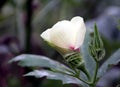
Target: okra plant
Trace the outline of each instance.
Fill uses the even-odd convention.
[[[94,28],[93,36],[91,38],[89,32],[86,28],[83,18],[79,16],[75,16],[77,17],[73,17],[69,22],[69,20],[65,20],[57,22],[53,27],[48,29],[45,31],[40,35],[43,39],[45,41],[52,47],[58,51],[63,58],[64,62],[65,60],[66,65],[63,64],[44,56],[27,54],[23,54],[16,57],[9,61],[12,62],[19,61],[18,65],[19,64],[21,66],[33,67],[37,66],[42,67],[47,67],[47,69],[33,70],[33,71],[26,74],[23,76],[34,76],[38,78],[44,77],[45,76],[49,79],[53,79],[60,80],[65,84],[74,83],[80,85],[80,87],[96,87],[97,81],[99,81],[99,80],[106,71],[109,64],[116,64],[120,59],[120,49],[114,54],[109,58],[99,67],[99,62],[104,58],[105,54],[104,44],[103,43],[97,28],[97,26],[95,23]]]

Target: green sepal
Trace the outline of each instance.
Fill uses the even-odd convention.
[[[71,52],[67,54],[63,55],[63,56],[65,60],[68,64],[69,65],[74,68],[79,69],[84,63],[83,59],[79,52],[73,52],[75,51]]]

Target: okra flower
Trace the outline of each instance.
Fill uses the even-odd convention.
[[[73,17],[69,22],[69,20],[65,20],[57,22],[52,28],[48,29],[41,34],[41,37],[46,41],[52,46],[56,48],[56,49],[60,51],[60,50],[65,51],[75,51],[79,50],[79,48],[83,43],[85,35],[86,29],[83,18],[79,16],[75,16],[77,17]]]

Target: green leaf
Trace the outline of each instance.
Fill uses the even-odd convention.
[[[84,42],[81,48],[81,53],[82,51],[84,62],[85,60],[85,65],[88,70],[89,71],[91,76],[93,76],[93,75],[95,68],[95,64],[94,59],[90,56],[89,49],[88,49],[90,41],[91,41],[89,29],[87,29],[87,30]]]
[[[107,70],[109,65],[114,64],[118,64],[116,63],[120,62],[120,47],[116,52],[103,63],[99,69],[98,74],[99,77],[103,75],[104,75]]]
[[[47,57],[43,56],[35,55],[27,54],[23,54],[21,55],[20,55],[16,57],[9,61],[11,64],[11,62],[15,62],[18,61],[18,65],[22,66],[25,67],[23,66],[30,67],[36,67],[34,66],[45,67],[50,68],[54,70],[61,71],[66,73],[70,73],[75,72],[68,67],[62,64]]]
[[[23,75],[26,76],[35,76],[37,78],[45,77],[46,75],[47,79],[61,80],[63,83],[64,84],[74,83],[77,84],[82,84],[82,82],[76,78],[71,76],[59,73],[54,72],[47,70],[34,70],[34,71],[27,73],[29,74]]]

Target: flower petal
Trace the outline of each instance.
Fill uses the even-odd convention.
[[[75,45],[75,42],[76,38],[75,40],[76,35],[75,31],[70,21],[64,20],[65,21],[61,21],[57,23],[52,27],[51,34],[51,42],[60,47],[63,48],[70,49],[68,48]]]
[[[76,36],[75,49],[78,49],[83,43],[85,35],[86,29],[83,18],[78,16],[77,16],[73,18],[72,17],[71,22],[77,30]]]
[[[51,43],[50,36],[51,29],[47,29],[47,30],[43,32],[40,36],[46,41],[50,43]]]

